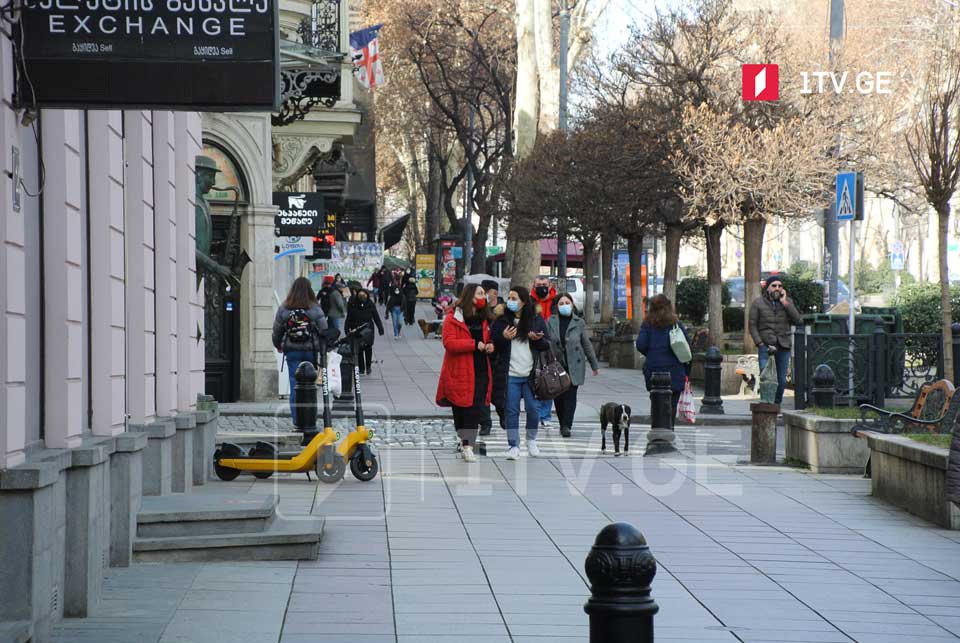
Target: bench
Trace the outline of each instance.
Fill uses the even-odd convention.
[[[903,433],[908,431],[936,433],[949,432],[960,411],[960,395],[955,395],[955,386],[947,380],[939,380],[935,382],[924,384],[920,389],[909,412],[901,413],[879,408],[869,404],[860,405],[860,419],[853,429],[854,434],[864,429],[881,433]]]
[[[595,351],[598,361],[608,361],[609,357],[607,350],[612,339],[633,334],[631,322],[616,322],[616,320],[612,320],[609,326],[598,328],[594,330],[592,340],[597,342]]]

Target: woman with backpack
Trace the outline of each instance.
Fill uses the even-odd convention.
[[[523,399],[526,415],[526,434],[528,455],[539,458],[540,454],[536,441],[540,420],[540,402],[534,397],[533,376],[536,354],[550,348],[547,326],[535,309],[536,304],[525,287],[517,287],[510,290],[505,303],[506,310],[493,324],[491,335],[495,348],[496,361],[493,375],[492,398],[497,408],[505,408],[505,422],[509,448],[507,455],[507,460],[516,460],[520,457],[519,434],[520,403]]]
[[[651,392],[651,377],[654,372],[670,372],[672,397],[671,429],[674,426],[679,400],[690,371],[691,362],[681,362],[676,353],[679,349],[672,347],[671,331],[675,328],[679,330],[687,346],[686,351],[689,355],[689,338],[685,328],[679,321],[671,302],[665,295],[659,294],[650,299],[647,314],[641,327],[636,342],[637,350],[646,357],[643,373],[647,390]]]
[[[327,325],[326,317],[314,294],[310,280],[305,277],[299,277],[293,282],[285,300],[279,307],[275,317],[272,333],[272,341],[277,351],[283,353],[290,381],[289,399],[292,418],[294,415],[295,401],[295,373],[300,363],[304,361],[310,362],[316,367],[318,363],[318,355]]]
[[[359,371],[368,375],[372,373],[372,348],[374,341],[373,328],[375,324],[379,335],[384,335],[384,329],[375,303],[370,297],[370,292],[361,288],[348,304],[348,311],[346,321],[346,334],[366,324],[369,332],[366,336],[370,337],[369,344],[362,344],[359,349],[358,362]]]
[[[405,298],[400,286],[395,285],[390,287],[387,297],[386,304],[386,315],[388,319],[392,318],[393,323],[394,339],[399,340],[401,336],[403,308],[405,304]]]
[[[571,388],[554,400],[562,437],[570,437],[576,408],[578,387],[582,386],[585,380],[586,365],[588,362],[595,377],[599,374],[599,364],[587,331],[586,325],[569,294],[564,294],[557,298],[554,305],[555,311],[547,322],[547,327],[552,350],[564,366],[571,379]]]
[[[465,462],[476,462],[476,456],[473,451],[480,425],[489,408],[491,392],[491,377],[490,354],[494,352],[489,326],[491,318],[483,288],[476,284],[469,284],[443,323],[442,340],[445,349],[435,401],[439,406],[452,407],[455,427],[461,442],[461,454]]]

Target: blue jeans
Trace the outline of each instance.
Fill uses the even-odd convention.
[[[403,312],[401,306],[394,306],[391,310],[391,317],[393,324],[394,336],[398,338],[401,334],[401,330],[403,321]]]
[[[338,330],[340,334],[340,337],[342,337],[344,333],[345,322],[345,318],[342,317],[338,318],[328,318],[330,325]]]
[[[778,382],[778,386],[775,399],[775,403],[780,404],[782,403],[787,377],[791,354],[789,350],[782,349],[775,352],[774,357],[776,364]],[[758,349],[758,363],[761,373],[769,359],[769,351],[768,347],[764,345]]]
[[[296,384],[295,373],[300,363],[306,361],[311,363],[317,368],[317,354],[312,351],[291,351],[285,354],[286,365],[287,367],[290,385],[289,402],[290,404],[291,418],[295,420],[295,388]]]
[[[539,425],[540,409],[540,401],[536,399],[527,377],[518,377],[508,376],[507,389],[506,427],[508,443],[510,447],[519,447],[519,426],[520,406],[521,398],[524,402],[526,417],[526,437],[528,441],[536,439]]]
[[[553,404],[553,400],[538,400],[539,408],[539,419],[542,423],[550,420],[552,411]]]

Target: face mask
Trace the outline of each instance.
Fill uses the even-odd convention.
[[[549,288],[546,286],[535,286],[535,292],[539,298],[543,298],[547,296],[549,292]]]
[[[484,309],[487,303],[485,299],[481,299],[477,300],[474,300],[474,305],[475,309],[480,310]]]
[[[520,308],[521,301],[515,300],[508,300],[506,303],[506,308],[512,312],[517,312]]]
[[[558,309],[559,313],[563,316],[570,316],[572,313],[572,305],[568,304],[560,305],[559,304]]]

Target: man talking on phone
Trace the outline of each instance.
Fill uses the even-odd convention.
[[[782,279],[777,275],[772,275],[766,279],[766,286],[759,297],[753,301],[749,314],[749,329],[751,337],[758,347],[758,361],[761,373],[771,356],[776,361],[778,384],[775,400],[777,404],[782,404],[792,347],[792,338],[791,325],[801,324],[801,315],[787,295]]]

